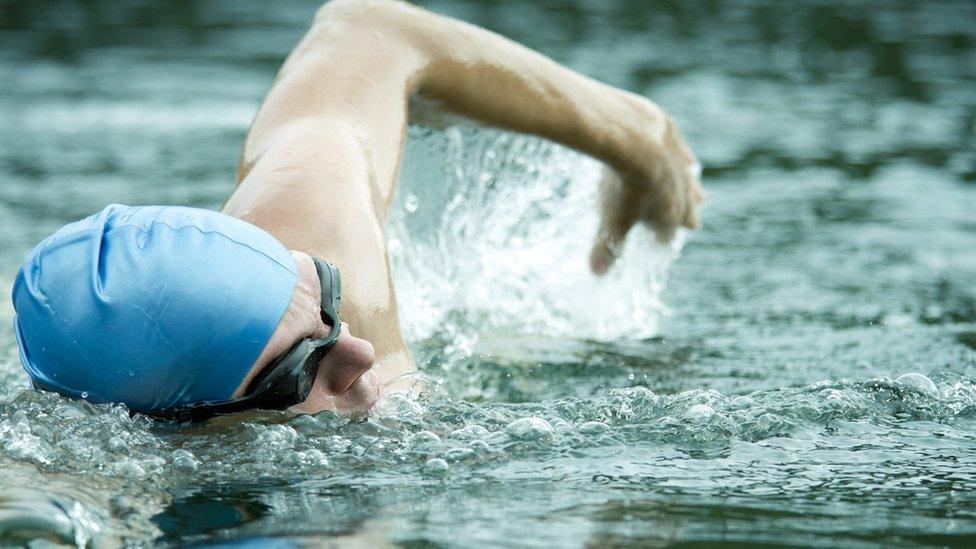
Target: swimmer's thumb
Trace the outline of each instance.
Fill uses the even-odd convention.
[[[600,184],[599,200],[600,222],[590,255],[589,261],[592,272],[599,276],[607,272],[619,255],[624,238],[640,216],[641,204],[639,187],[625,186],[619,174],[610,168],[605,166]]]
[[[604,275],[609,269],[618,257],[619,250],[619,246],[605,229],[597,232],[590,254],[589,261],[590,268],[593,273],[598,276]]]

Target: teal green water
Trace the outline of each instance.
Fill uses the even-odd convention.
[[[429,2],[428,6],[502,32],[604,81],[647,95],[673,113],[702,161],[708,197],[703,229],[665,250],[638,233],[611,279],[596,282],[585,273],[585,252],[592,230],[596,162],[537,140],[469,127],[412,128],[389,238],[405,332],[431,388],[420,400],[392,397],[366,421],[256,413],[185,429],[153,424],[117,408],[95,407],[27,390],[10,327],[9,299],[0,308],[0,546],[46,541],[81,546],[388,544],[478,547],[769,545],[852,546],[970,546],[976,542],[976,10],[970,2],[656,2],[547,0],[542,2]],[[112,202],[185,204],[217,208],[231,190],[238,148],[261,97],[316,7],[313,3],[184,1],[160,5],[136,2],[25,3],[0,0],[0,287],[8,293],[14,270],[32,245],[61,225]]]

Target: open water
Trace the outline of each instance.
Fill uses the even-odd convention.
[[[629,243],[624,262],[608,280],[594,281],[584,269],[592,229],[597,162],[534,139],[469,127],[413,128],[389,235],[405,329],[431,391],[418,400],[391,398],[367,421],[259,413],[188,428],[159,425],[112,407],[89,405],[27,390],[10,325],[9,298],[0,303],[0,545],[374,545],[494,547],[733,546],[972,546],[976,541],[976,8],[968,1],[847,2],[558,0],[497,1],[423,2],[431,8],[495,29],[597,78],[651,97],[675,116],[703,163],[708,198],[703,229],[664,249],[640,233]],[[113,202],[182,204],[218,208],[230,191],[242,136],[278,66],[310,20],[315,3],[240,1],[2,1],[0,11],[0,287],[4,295],[25,252],[58,227]]]

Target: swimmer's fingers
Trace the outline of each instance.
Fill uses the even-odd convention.
[[[698,229],[701,224],[699,206],[705,197],[697,181],[683,181],[678,184],[676,189],[665,195],[660,193],[656,198],[649,200],[649,204],[642,218],[653,230],[658,241],[664,244],[669,243],[674,237],[679,226],[694,230]]]
[[[697,211],[691,205],[690,196],[687,191],[687,183],[674,169],[669,159],[663,159],[649,182],[645,183],[647,191],[643,203],[641,219],[655,234],[657,240],[663,244],[669,243],[674,237],[679,226],[687,226],[696,222],[697,218]]]
[[[705,194],[700,182],[701,166],[673,123],[669,122],[662,154],[653,161],[654,169],[648,170],[650,184],[647,203],[643,218],[654,230],[659,241],[665,244],[671,240],[679,226],[694,230],[701,226],[699,207],[704,200]]]
[[[633,186],[624,184],[618,174],[610,168],[605,168],[600,186],[600,225],[595,237],[589,260],[591,271],[597,275],[604,275],[619,256],[626,234],[641,217],[643,200],[639,189]]]
[[[640,177],[629,177],[625,182],[617,172],[605,167],[600,187],[600,225],[592,247],[589,260],[591,270],[598,275],[605,274],[620,255],[626,235],[639,220],[653,230],[659,243],[667,244],[673,239],[679,226],[694,230],[700,227],[699,205],[703,202],[705,195],[699,180],[701,168],[676,129],[672,124],[667,145],[658,155],[653,156],[649,166]]]

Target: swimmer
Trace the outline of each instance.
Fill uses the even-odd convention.
[[[39,244],[26,258],[14,282],[15,329],[22,361],[34,387],[97,403],[112,402],[163,420],[194,421],[253,408],[309,413],[330,410],[353,416],[368,412],[384,390],[402,390],[415,367],[401,333],[384,232],[405,140],[409,97],[420,96],[444,110],[488,125],[549,138],[604,162],[599,205],[601,220],[588,261],[598,276],[610,269],[628,232],[638,221],[649,225],[664,242],[681,226],[696,228],[702,195],[694,157],[670,118],[654,102],[580,75],[535,52],[484,29],[393,0],[333,1],[319,9],[309,30],[284,63],[247,133],[238,165],[236,188],[220,212],[172,206],[134,207],[111,205],[87,219],[70,224]]]

